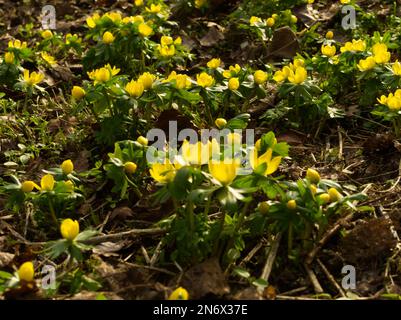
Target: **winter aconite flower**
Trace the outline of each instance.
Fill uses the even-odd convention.
[[[9,41],[8,46],[10,48],[19,49],[23,49],[27,48],[27,42],[21,42],[21,41],[17,39],[17,40],[12,41],[12,40]]]
[[[331,31],[328,31],[325,36],[326,38],[326,39],[330,40],[333,39],[334,35],[335,34]]]
[[[393,63],[392,67],[392,71],[394,75],[401,76],[401,64],[397,59],[397,61]]]
[[[90,79],[93,80],[95,85],[99,83],[103,83],[108,81],[112,78],[110,77],[117,75],[120,71],[121,70],[115,67],[111,67],[109,63],[103,67],[99,69],[93,70],[92,71],[87,73]]]
[[[74,220],[68,218],[68,219],[63,220],[60,227],[60,231],[63,238],[67,240],[72,241],[76,238],[79,233],[79,225],[78,221]]]
[[[319,197],[319,198],[323,204],[325,204],[329,202],[330,202],[330,195],[327,193],[322,193],[324,194],[320,194]]]
[[[46,30],[41,33],[42,38],[47,39],[49,39],[53,37],[53,34],[51,30]]]
[[[171,293],[168,299],[169,300],[188,300],[189,296],[189,295],[186,289],[182,287],[179,287]]]
[[[341,53],[348,52],[350,51],[357,52],[365,51],[366,49],[366,45],[365,41],[361,40],[357,40],[353,39],[352,42],[346,42],[343,47],[340,48]]]
[[[74,166],[72,161],[68,159],[68,160],[63,161],[63,164],[62,162],[61,167],[63,174],[67,175],[71,173],[74,169]]]
[[[208,165],[209,171],[213,178],[225,186],[231,184],[237,175],[237,170],[240,164],[238,160],[234,159],[224,159],[226,160],[218,161],[214,160],[210,160]]]
[[[336,189],[333,187],[328,190],[328,193],[330,197],[330,201],[333,202],[339,201],[342,197],[341,193]]]
[[[46,174],[46,175],[42,177],[41,182],[41,190],[46,191],[52,191],[54,187],[55,183],[55,181],[53,175],[49,174]]]
[[[266,25],[269,27],[273,27],[275,23],[275,19],[271,17],[266,20]]]
[[[140,136],[137,138],[137,142],[143,146],[147,146],[148,144],[148,139],[142,136]]]
[[[19,268],[17,272],[19,280],[22,281],[29,283],[34,281],[34,267],[32,262],[24,262]]]
[[[230,66],[228,70],[224,70],[223,72],[223,76],[228,79],[235,76],[241,71],[241,67],[237,64],[234,66]]]
[[[152,86],[156,78],[154,75],[148,72],[144,72],[143,74],[138,77],[138,82],[141,82],[145,90],[152,88]]]
[[[331,45],[322,45],[321,50],[322,54],[328,57],[333,57],[335,55],[336,51],[336,47]]]
[[[207,67],[212,69],[216,69],[220,66],[221,62],[222,61],[218,58],[215,58],[211,59],[211,60],[207,62]]]
[[[252,149],[250,153],[250,161],[251,167],[255,170],[260,166],[264,164],[265,168],[262,174],[266,176],[271,174],[275,172],[278,168],[281,162],[282,157],[280,156],[272,157],[273,150],[270,147],[264,154],[258,157],[257,151],[256,149]]]
[[[217,118],[215,121],[215,126],[216,124],[217,128],[221,129],[225,127],[227,125],[227,121],[223,118]]]
[[[38,84],[43,81],[44,77],[45,76],[41,73],[34,72],[30,73],[30,71],[25,69],[24,68],[23,74],[23,78],[26,85],[30,86],[30,87]]]
[[[203,88],[212,86],[214,82],[214,78],[206,73],[207,72],[202,72],[202,73],[197,75],[197,84],[200,86],[205,87]]]
[[[296,209],[297,205],[296,201],[294,200],[289,200],[286,205],[288,209],[292,210]]]
[[[238,78],[232,77],[234,78],[230,78],[228,82],[228,86],[229,90],[234,91],[232,90],[236,90],[238,89],[240,85],[239,80]]]
[[[163,163],[154,163],[149,171],[152,178],[158,182],[164,184],[165,184],[173,180],[175,176],[176,172],[176,171],[175,167],[171,164],[169,160],[165,160],[165,162]]]
[[[261,18],[256,16],[252,16],[249,21],[250,26],[254,26],[262,21],[262,19]]]
[[[158,50],[161,56],[165,57],[169,57],[174,56],[175,52],[175,46],[173,45],[167,46],[163,46],[159,45],[158,48]]]
[[[187,89],[191,87],[191,81],[190,77],[184,74],[178,74],[174,71],[172,71],[166,80],[163,81],[166,82],[174,82],[177,89]]]
[[[149,25],[145,23],[141,23],[138,27],[138,30],[141,35],[145,37],[147,37],[151,35],[153,31],[153,30]]]
[[[15,58],[14,53],[10,52],[6,52],[4,57],[4,61],[8,64],[13,64],[15,60]]]
[[[144,87],[142,83],[142,82],[137,81],[133,80],[132,81],[128,83],[125,87],[125,91],[132,97],[138,98],[139,97],[143,94],[144,91]]]
[[[307,78],[307,72],[305,68],[303,67],[297,67],[294,73],[291,69],[291,71],[288,77],[288,79],[291,83],[299,85],[300,84],[304,82]]]
[[[156,5],[155,4],[151,4],[150,7],[146,7],[146,11],[152,13],[156,14],[160,12],[161,10],[161,6],[160,4]]]
[[[108,44],[110,44],[114,42],[115,38],[113,34],[111,32],[107,31],[103,34],[103,35],[102,39],[103,43]]]
[[[131,174],[135,173],[135,172],[137,169],[137,165],[133,162],[126,162],[124,165],[124,169],[127,173]]]
[[[45,60],[48,64],[53,65],[57,63],[56,59],[52,56],[48,54],[45,52],[41,52],[41,56],[43,60]]]
[[[194,144],[189,143],[188,140],[184,140],[182,146],[182,156],[186,162],[187,162],[194,165],[202,165],[207,163],[209,159],[210,149],[210,142],[208,143],[203,143],[200,141]]]
[[[373,57],[369,57],[365,59],[361,59],[358,64],[358,69],[363,72],[363,71],[367,71],[372,69],[375,67],[376,63],[375,58]]]
[[[255,83],[260,84],[262,84],[266,82],[268,77],[267,73],[261,70],[256,70],[254,74],[254,79]]]
[[[377,64],[382,64],[386,63],[390,61],[391,56],[390,52],[386,51],[388,50],[387,46],[383,43],[376,43],[372,48],[373,55],[374,59]]]
[[[100,19],[100,15],[97,13],[96,12],[93,16],[89,17],[86,20],[86,24],[87,22],[88,27],[92,29],[96,27],[97,21],[101,20]]]
[[[31,181],[27,180],[29,181],[24,181],[21,185],[21,190],[26,193],[32,192],[33,190],[37,185],[32,181]]]
[[[82,87],[78,86],[73,86],[71,93],[72,97],[77,100],[79,100],[83,98],[86,94],[85,90]]]
[[[306,177],[311,183],[315,184],[319,183],[320,179],[320,175],[319,174],[316,170],[309,168],[307,170]]]

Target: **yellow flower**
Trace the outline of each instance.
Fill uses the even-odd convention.
[[[41,73],[34,72],[30,73],[30,71],[25,69],[24,69],[23,73],[23,77],[25,82],[28,86],[32,86],[36,85],[41,82],[44,78],[44,75]]]
[[[334,202],[339,201],[342,197],[341,193],[336,189],[332,187],[328,191],[328,193],[330,197],[330,201]]]
[[[64,182],[65,185],[68,192],[73,192],[74,188],[74,185],[72,181],[68,180]]]
[[[142,82],[132,80],[132,81],[128,83],[125,87],[125,90],[130,96],[138,98],[139,97],[143,94],[144,90],[144,86],[143,86]]]
[[[94,28],[96,27],[96,23],[99,19],[100,21],[100,15],[97,13],[96,13],[92,16],[87,18],[86,21],[87,24],[89,28]]]
[[[120,12],[107,12],[109,13],[105,13],[104,16],[105,17],[109,18],[110,20],[114,22],[118,22],[122,20],[122,17]]]
[[[315,195],[317,191],[317,187],[316,186],[312,184],[310,187],[310,188],[312,195]]]
[[[305,81],[307,77],[307,72],[305,68],[303,67],[297,67],[295,71],[296,72],[291,71],[289,77],[288,75],[288,79],[291,83],[299,85]]]
[[[8,64],[13,64],[15,59],[14,53],[10,52],[6,52],[4,57],[4,61]]]
[[[336,51],[336,47],[331,45],[322,45],[321,50],[322,54],[328,57],[333,57],[335,55]]]
[[[163,46],[167,46],[173,44],[173,38],[169,36],[162,36],[160,42],[161,45]]]
[[[228,86],[229,90],[236,90],[238,89],[240,85],[239,80],[238,78],[230,78],[228,82]]]
[[[144,72],[143,74],[138,77],[138,82],[141,82],[145,90],[152,88],[152,86],[156,77],[152,74],[148,72]]]
[[[250,162],[251,166],[255,171],[260,165],[265,164],[266,166],[265,170],[263,173],[264,176],[270,175],[275,172],[278,168],[281,162],[282,157],[281,156],[277,156],[273,158],[272,157],[273,150],[270,147],[264,154],[259,157],[256,149],[252,149],[250,153]]]
[[[285,69],[276,71],[273,77],[274,80],[279,83],[284,81],[288,78],[289,72],[288,74],[283,71]]]
[[[124,165],[124,169],[127,173],[131,174],[135,173],[135,172],[137,169],[137,165],[133,162],[126,162]]]
[[[267,201],[263,201],[258,204],[258,209],[260,213],[264,215],[268,213],[270,208],[270,206],[268,202]]]
[[[187,290],[181,287],[179,287],[171,293],[168,299],[169,300],[188,300],[189,296]]]
[[[218,58],[214,58],[212,59],[208,62],[207,63],[207,67],[212,69],[216,69],[220,66],[221,62],[222,61]]]
[[[181,45],[182,43],[182,38],[181,37],[177,37],[174,41],[174,44],[177,45]]]
[[[255,143],[255,148],[257,151],[261,150],[261,139],[258,139]]]
[[[48,54],[45,52],[41,52],[41,56],[43,60],[44,60],[51,65],[57,64],[56,63],[56,59],[52,56]]]
[[[53,175],[49,174],[47,174],[43,176],[41,180],[41,190],[46,191],[52,191],[54,187],[55,181]]]
[[[135,0],[134,2],[135,6],[142,6],[143,4],[143,0]]]
[[[174,45],[166,46],[160,46],[159,44],[158,48],[160,55],[164,57],[170,57],[174,55],[175,53],[175,47]]]
[[[377,64],[384,64],[389,62],[391,58],[391,53],[387,51],[383,51],[378,53],[373,56],[374,59]]]
[[[174,71],[172,71],[166,80],[162,81],[165,82],[175,82],[175,84],[176,88],[181,89],[183,89],[191,87],[191,81],[190,77],[184,74],[178,74]]]
[[[140,25],[139,23],[138,30],[139,32],[142,36],[147,37],[152,34],[153,30],[149,25],[145,23],[141,23]]]
[[[325,204],[329,202],[330,200],[330,195],[328,193],[324,193],[319,195],[319,199]]]
[[[350,0],[340,0],[341,4],[346,4],[350,3]]]
[[[237,64],[234,66],[230,66],[228,70],[223,71],[223,76],[226,78],[230,78],[236,75],[241,71],[241,67]]]
[[[67,175],[74,171],[74,167],[73,162],[69,159],[62,162],[61,167],[63,174]]]
[[[105,67],[102,67],[102,68],[94,70],[90,72],[88,72],[88,75],[91,80],[94,80],[94,84],[101,83],[103,83],[109,81],[112,75],[110,69]]]
[[[74,99],[79,100],[83,98],[86,94],[85,90],[82,87],[78,86],[73,86],[71,93]]]
[[[261,22],[262,21],[260,17],[252,16],[249,21],[249,22],[251,26],[255,26],[256,24]]]
[[[298,19],[295,15],[291,15],[291,22],[295,24],[296,22],[297,24]]]
[[[357,40],[353,39],[352,42],[346,42],[344,46],[340,48],[340,51],[343,53],[349,51],[365,51],[366,49],[366,45],[365,41],[361,40]]]
[[[148,139],[142,136],[140,136],[137,138],[137,142],[143,146],[147,146],[148,144]]]
[[[21,185],[21,190],[26,193],[32,192],[35,187],[37,187],[39,189],[37,185],[32,181],[31,181],[27,180],[29,181],[24,181]]]
[[[327,37],[325,38],[330,40],[333,39],[334,35],[335,34],[331,31],[329,31],[327,32],[325,37]]]
[[[394,75],[401,76],[401,64],[397,59],[397,61],[393,63],[392,67],[392,71]]]
[[[76,238],[79,233],[79,225],[78,221],[74,220],[68,218],[68,219],[63,220],[60,227],[60,231],[63,238],[67,240],[72,241]]]
[[[296,209],[297,205],[296,201],[294,200],[289,200],[286,205],[288,209],[292,210]]]
[[[155,13],[155,14],[160,12],[161,10],[161,6],[160,4],[156,5],[155,4],[151,4],[149,9],[149,7],[146,7],[146,11],[151,13]]]
[[[187,140],[184,140],[182,146],[182,156],[186,162],[187,162],[194,165],[202,165],[207,163],[210,157],[209,155],[210,147],[210,142],[206,143],[203,143],[200,141],[194,144],[189,143]]]
[[[170,182],[174,179],[176,172],[176,171],[175,167],[171,164],[169,160],[167,160],[163,163],[154,163],[149,171],[152,178],[158,182],[164,184]]]
[[[54,36],[53,35],[53,34],[51,30],[46,30],[42,32],[41,35],[44,39],[48,39]]]
[[[214,82],[214,78],[206,73],[207,72],[202,72],[202,73],[197,75],[197,84],[200,86],[204,87],[208,87],[212,86]]]
[[[384,95],[382,95],[379,100],[379,97],[377,100],[380,104],[385,105],[387,104],[387,97]]]
[[[226,126],[227,122],[224,118],[217,118],[215,121],[215,126],[216,124],[217,128],[221,129]]]
[[[267,73],[261,70],[257,70],[254,74],[254,79],[255,83],[260,84],[262,84],[266,82],[268,77]]]
[[[271,17],[266,20],[266,24],[268,27],[272,27],[275,23],[275,19]]]
[[[33,282],[34,278],[34,267],[32,262],[24,262],[19,268],[17,272],[18,276],[20,281],[24,281],[30,283],[28,282]]]
[[[309,168],[307,170],[306,177],[311,183],[315,184],[319,183],[320,179],[320,175],[319,174],[316,170]]]
[[[208,0],[195,0],[195,6],[198,10],[199,9],[206,5],[207,1]]]
[[[10,48],[20,49],[24,49],[27,48],[27,42],[21,42],[21,41],[17,39],[18,40],[11,41],[13,40],[9,41],[8,46]]]
[[[365,59],[361,59],[358,64],[358,69],[363,72],[364,71],[370,70],[375,67],[376,63],[375,58],[373,57],[369,57]]]
[[[237,170],[239,167],[239,161],[235,159],[226,159],[222,161],[210,160],[208,165],[209,171],[213,178],[220,182],[221,184],[225,186],[231,184],[237,175]]]
[[[387,99],[387,105],[390,110],[396,111],[400,110],[401,106],[401,98],[396,96],[389,95],[389,97]]]
[[[110,43],[114,42],[115,38],[113,34],[111,32],[107,31],[103,34],[102,41],[106,44],[112,44]]]

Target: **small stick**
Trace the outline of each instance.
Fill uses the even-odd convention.
[[[307,273],[316,293],[323,293],[324,291],[319,282],[315,274],[308,264],[305,263],[305,268]]]
[[[323,271],[326,275],[328,279],[334,286],[338,291],[342,297],[346,297],[346,295],[344,291],[341,287],[336,281],[335,279],[329,271],[321,261],[320,259],[317,259],[318,264],[319,264]]]
[[[153,266],[154,266],[158,259],[160,255],[162,250],[162,246],[163,242],[161,241],[160,241],[157,246],[154,253],[153,254],[150,260],[150,265]]]
[[[147,264],[150,264],[151,261],[146,249],[142,246],[141,245],[141,250]]]
[[[278,233],[274,239],[269,252],[266,262],[261,275],[261,278],[268,282],[269,277],[273,266],[274,261],[276,257],[279,245],[282,235],[281,233]]]
[[[126,237],[134,236],[149,235],[158,235],[166,233],[166,230],[159,228],[154,228],[150,229],[134,229],[127,231],[118,233],[99,236],[93,237],[87,240],[83,241],[82,242],[82,243],[87,244],[97,244],[108,241],[113,241],[120,240]]]
[[[239,265],[243,265],[249,262],[256,253],[262,248],[263,244],[262,240],[261,242],[258,243],[248,254],[239,264]]]

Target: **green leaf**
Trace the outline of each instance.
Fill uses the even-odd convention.
[[[239,267],[238,267],[233,270],[233,273],[241,277],[246,278],[246,279],[250,277],[251,275],[247,270]]]

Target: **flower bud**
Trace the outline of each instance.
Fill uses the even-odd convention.
[[[137,165],[135,163],[131,162],[126,162],[124,165],[124,169],[127,173],[131,174],[135,173],[136,169],[137,169]]]
[[[315,184],[319,183],[320,179],[320,175],[319,174],[316,170],[310,168],[308,169],[307,170],[306,177],[311,183]]]

